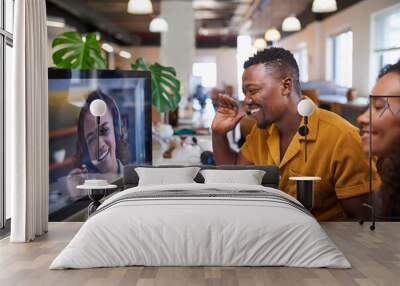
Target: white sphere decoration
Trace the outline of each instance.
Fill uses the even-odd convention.
[[[298,104],[297,109],[299,114],[304,117],[307,116],[309,116],[314,112],[315,106],[312,100],[310,99],[302,99]]]
[[[107,109],[106,103],[103,100],[99,99],[95,99],[90,105],[90,111],[92,115],[97,117],[98,116],[102,116],[106,113]]]

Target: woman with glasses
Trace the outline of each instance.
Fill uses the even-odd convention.
[[[375,200],[378,213],[382,216],[387,217],[400,217],[400,60],[395,64],[386,66],[381,72],[375,85],[372,91],[371,98],[370,110],[365,111],[358,119],[360,125],[363,147],[365,152],[369,152],[371,146],[371,154],[377,157],[377,167],[382,183],[379,192],[376,193]]]

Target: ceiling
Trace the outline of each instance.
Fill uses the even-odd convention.
[[[272,27],[280,28],[283,20],[291,14],[299,15],[300,14],[307,10],[311,11],[311,6],[312,0],[271,0],[267,1],[264,1],[253,13],[251,17],[252,19],[252,24],[250,29],[251,35],[263,35],[266,29]]]
[[[227,41],[236,42],[235,37],[247,23],[253,23],[247,30],[248,35],[261,36],[268,27],[280,27],[284,18],[293,13],[297,15],[311,14],[311,8],[312,0],[179,0],[183,1],[191,1],[195,12],[197,35],[197,42],[202,41],[218,45]],[[167,0],[152,0],[154,15],[132,15],[127,12],[128,0],[47,0],[47,1],[73,15],[82,21],[86,21],[94,27],[110,35],[122,43],[130,45],[135,44],[160,44],[160,34],[149,33],[149,24],[153,17],[160,13],[160,3]],[[338,2],[338,7],[347,2],[353,3],[361,0],[343,0]],[[310,21],[317,20],[319,16],[311,15],[303,26]]]
[[[195,15],[196,23],[197,33],[210,35],[215,34],[226,34],[230,32],[235,32],[235,28],[242,22],[247,13],[259,0],[181,0],[184,1],[192,1]],[[114,23],[135,34],[145,34],[149,32],[149,24],[154,16],[160,14],[160,2],[169,0],[152,0],[153,6],[154,14],[150,15],[134,15],[127,13],[127,6],[128,0],[82,0],[89,8],[109,18]]]

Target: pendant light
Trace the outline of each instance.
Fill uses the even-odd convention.
[[[149,14],[153,13],[153,8],[151,0],[129,0],[127,9],[128,13],[135,14],[139,14],[143,15],[145,14]]]
[[[317,13],[326,13],[333,12],[337,10],[337,5],[336,0],[314,0],[312,6],[312,12]]]
[[[159,16],[156,17],[151,20],[149,27],[150,32],[157,33],[167,32],[168,30],[168,23],[163,17]]]
[[[301,30],[301,24],[298,18],[293,14],[288,17],[285,18],[282,24],[282,31],[289,32],[293,32]]]
[[[263,49],[267,48],[267,44],[265,40],[262,38],[258,38],[254,41],[253,45],[255,49],[256,47],[257,51],[265,50]]]
[[[280,40],[281,36],[279,31],[275,28],[269,28],[265,33],[264,38],[266,41],[275,42]]]

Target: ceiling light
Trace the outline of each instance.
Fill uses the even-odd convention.
[[[47,26],[51,27],[60,28],[64,28],[66,26],[65,21],[65,20],[61,18],[57,18],[49,17],[47,19]]]
[[[122,50],[119,52],[119,56],[124,57],[122,58],[130,59],[131,57],[131,53],[128,52],[124,50]]]
[[[267,44],[265,40],[261,38],[258,38],[254,41],[253,46],[258,50],[256,51],[265,50],[263,49],[267,48]]]
[[[149,28],[150,32],[158,33],[167,32],[168,30],[168,23],[163,17],[159,16],[156,16],[150,23]]]
[[[317,13],[326,13],[333,12],[337,10],[337,5],[336,0],[314,0],[312,6],[312,12]]]
[[[275,28],[270,28],[265,32],[264,39],[271,42],[279,41],[281,37],[280,32]]]
[[[282,30],[286,32],[293,32],[301,30],[301,24],[298,18],[294,15],[290,15],[289,17],[285,18],[282,24]]]
[[[114,50],[114,49],[111,45],[107,43],[103,43],[102,45],[102,49],[108,52],[108,53],[112,53]]]
[[[129,0],[127,9],[128,13],[135,14],[149,14],[153,13],[153,7],[151,1],[152,0]]]

